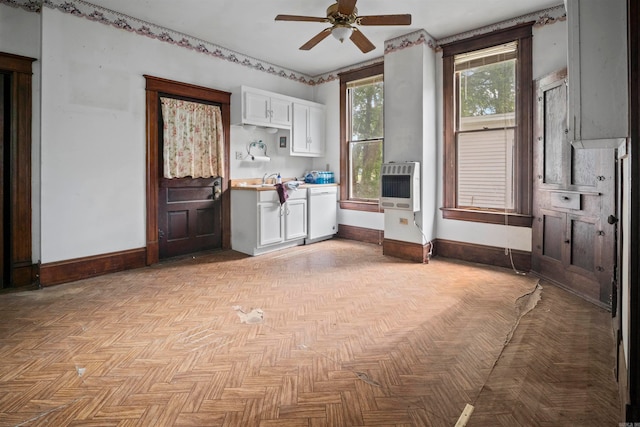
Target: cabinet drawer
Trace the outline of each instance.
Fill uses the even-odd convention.
[[[556,208],[562,208],[576,210],[581,210],[581,193],[557,192],[550,192],[550,201],[552,206]]]
[[[274,190],[270,190],[266,191],[264,190],[260,190],[262,191],[258,191],[258,202],[274,202],[279,201],[279,198],[276,191]]]
[[[307,198],[307,189],[299,189],[295,190],[292,190],[288,192],[288,200],[292,200],[305,199]]]

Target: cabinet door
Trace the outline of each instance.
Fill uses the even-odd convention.
[[[245,122],[260,125],[269,125],[270,123],[269,105],[270,99],[264,95],[251,92],[244,92],[244,105],[243,118]]]
[[[272,97],[270,100],[270,121],[272,125],[283,126],[291,126],[292,122],[291,105],[291,101],[284,99],[276,98]]]
[[[303,200],[291,200],[285,203],[284,207],[285,215],[284,213],[285,223],[285,240],[303,238],[307,236],[307,211],[306,200],[302,199]]]
[[[320,155],[324,155],[325,147],[325,112],[323,108],[316,106],[310,106],[308,110],[308,130],[309,152],[319,156]]]
[[[283,241],[284,234],[283,223],[283,214],[284,210],[279,203],[270,202],[258,203],[258,246],[264,246],[279,243]]]
[[[533,172],[535,178],[533,186],[532,271],[565,287],[589,300],[606,305],[610,304],[612,278],[614,277],[615,227],[607,222],[608,216],[614,213],[615,181],[615,162],[613,150],[603,149],[575,149],[568,140],[565,133],[567,97],[564,72],[558,72],[537,81],[537,99],[536,103],[533,153],[534,157]]]
[[[292,136],[291,147],[291,154],[304,153],[305,155],[309,151],[307,134],[308,112],[308,107],[305,105],[293,103],[293,110]]]
[[[617,148],[628,135],[629,124],[628,109],[628,80],[626,15],[627,0],[592,1],[566,0],[568,31],[569,111],[569,139],[576,146],[582,148]]]

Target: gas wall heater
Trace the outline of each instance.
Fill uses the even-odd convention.
[[[381,166],[381,192],[379,206],[384,209],[396,209],[412,211],[420,211],[420,162],[400,162],[396,163],[386,163]]]

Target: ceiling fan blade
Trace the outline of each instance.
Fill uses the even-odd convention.
[[[326,28],[311,39],[306,43],[299,48],[301,50],[309,50],[315,46],[321,41],[327,37],[331,32],[331,28]]]
[[[376,48],[374,44],[360,31],[354,27],[350,38],[353,43],[364,53],[366,53]]]
[[[325,17],[314,17],[306,16],[290,15],[286,15],[280,14],[275,17],[275,21],[292,21],[315,22],[328,22],[329,20]]]
[[[337,1],[338,5],[338,12],[343,15],[347,15],[346,16],[350,15],[354,12],[355,6],[357,0],[339,0]]]
[[[356,20],[359,25],[411,25],[411,14],[398,14],[396,15],[381,15],[361,16]]]

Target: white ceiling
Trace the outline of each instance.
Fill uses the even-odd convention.
[[[463,32],[542,10],[562,4],[560,0],[362,0],[357,3],[358,15],[402,14],[407,13],[412,14],[412,24],[408,26],[361,26],[361,31],[376,45],[376,49],[364,55],[349,39],[342,44],[330,36],[309,51],[302,51],[298,48],[330,24],[310,22],[285,22],[273,20],[277,14],[283,14],[325,17],[327,8],[333,0],[88,0],[88,3],[114,11],[206,41],[241,54],[311,76],[316,76],[383,56],[385,41],[419,30],[424,30],[437,40]]]

